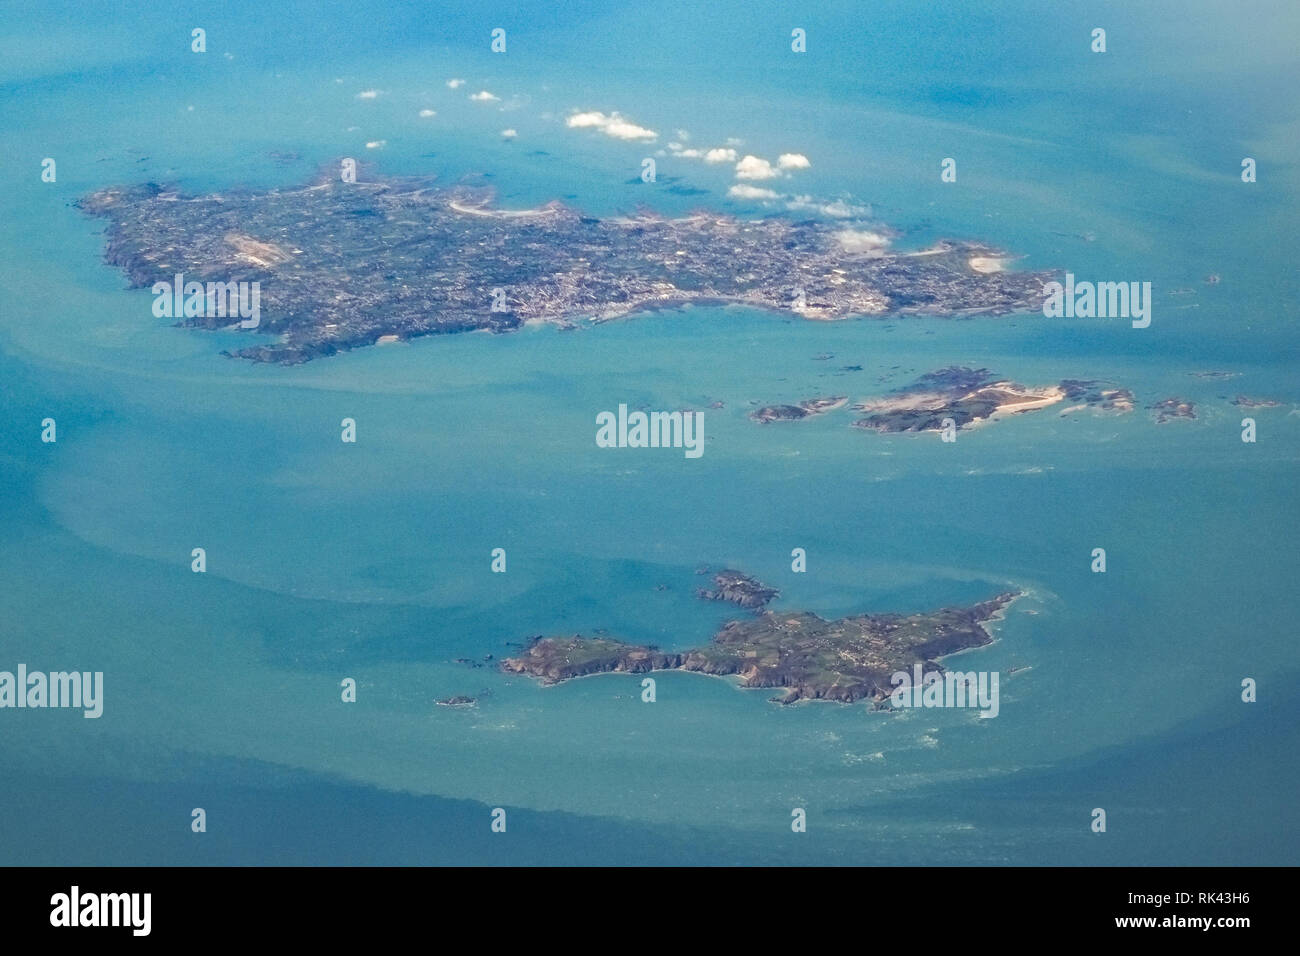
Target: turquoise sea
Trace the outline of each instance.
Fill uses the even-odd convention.
[[[0,864],[378,863],[1293,864],[1300,862],[1300,672],[1295,653],[1300,383],[1299,279],[1292,242],[1300,209],[1299,10],[1291,3],[879,3],[478,3],[453,10],[366,1],[339,8],[307,4],[6,4],[0,26],[0,668],[104,671],[104,717],[54,710],[0,710]],[[807,322],[742,308],[686,308],[582,328],[428,338],[281,369],[221,358],[248,335],[175,330],[103,260],[103,226],[71,205],[97,187],[154,180],[196,191],[293,186],[348,155],[382,172],[490,184],[510,210],[558,198],[597,215],[713,208],[744,216],[817,214],[728,197],[732,167],[674,157],[666,144],[721,148],[731,139],[741,155],[805,154],[812,167],[763,185],[808,206],[843,202],[907,250],[943,237],[981,239],[1014,252],[1014,268],[1060,268],[1090,279],[1151,281],[1154,321],[1013,317]],[[726,681],[682,673],[658,674],[658,702],[642,704],[639,677],[611,674],[545,688],[492,667],[529,635],[597,631],[680,649],[700,644],[734,613],[693,598],[700,566],[741,568],[782,591],[777,607],[823,614],[929,610],[1024,588],[990,646],[964,655],[962,667],[1002,672],[1000,716],[813,703],[783,709]],[[1102,378],[1135,391],[1138,409],[1124,416],[1038,412],[962,432],[957,442],[853,430],[848,410],[786,427],[749,422],[752,406],[838,393],[860,400],[949,364],[985,367],[1027,385]],[[704,457],[595,447],[595,414],[619,405],[705,409]],[[566,127],[565,116],[595,109],[657,131],[648,145]],[[1156,426],[1145,406],[1175,395],[1195,402],[1199,418]],[[1229,403],[1238,394],[1282,403],[1247,411]],[[639,182],[642,157],[657,156],[658,183]],[[457,693],[480,698],[472,709],[433,705]],[[507,834],[489,832],[491,808],[507,808]],[[338,441],[343,417],[358,421],[357,445]],[[942,158],[957,158],[958,183],[939,182]],[[807,29],[808,53],[790,53],[791,28]],[[190,573],[191,548],[207,549],[207,574]],[[791,808],[807,809],[808,833],[791,833]],[[1107,53],[1089,52],[1090,30],[1107,29]],[[489,51],[491,28],[507,29],[507,53]],[[191,808],[207,809],[208,832],[190,832]],[[808,573],[790,572],[793,547],[808,550]],[[358,702],[340,703],[342,678],[357,679]],[[43,418],[58,420],[58,443],[39,441]],[[1089,572],[1094,547],[1107,549],[1107,574]],[[1244,415],[1257,419],[1258,442],[1239,440]],[[507,549],[508,573],[489,573],[495,547]],[[207,53],[190,52],[191,28],[206,29]],[[1258,183],[1240,181],[1245,156],[1258,161]],[[1107,833],[1089,830],[1094,807],[1107,809]],[[40,181],[43,158],[57,160],[57,182]],[[1258,702],[1240,700],[1245,677],[1257,681]]]

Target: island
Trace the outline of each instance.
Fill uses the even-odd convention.
[[[704,600],[729,602],[748,609],[761,608],[779,595],[779,591],[765,586],[753,578],[741,572],[732,570],[724,570],[714,575],[715,590],[697,589],[696,596]]]
[[[1097,380],[1067,379],[1056,385],[1031,387],[997,377],[987,369],[952,366],[921,375],[917,380],[884,396],[853,404],[853,409],[868,414],[852,423],[855,427],[882,432],[916,432],[941,430],[948,419],[958,429],[1002,416],[1036,411],[1063,402],[1071,403],[1059,413],[1064,416],[1083,409],[1122,414],[1134,409],[1133,391]],[[846,406],[847,400],[839,396],[806,400],[796,405],[766,405],[750,413],[750,419],[762,424],[777,421],[796,421]]]
[[[532,210],[501,210],[487,188],[462,184],[439,186],[433,177],[383,177],[365,167],[358,182],[342,182],[336,167],[301,187],[264,190],[238,189],[195,195],[158,183],[102,188],[76,203],[85,214],[107,219],[105,260],[123,271],[133,289],[173,282],[176,276],[202,284],[259,283],[260,310],[258,323],[241,327],[226,314],[184,314],[175,325],[236,331],[257,340],[228,354],[259,362],[294,364],[383,341],[480,330],[507,332],[536,321],[572,328],[579,319],[598,322],[646,310],[695,303],[739,304],[786,312],[800,318],[820,320],[891,314],[996,315],[1040,309],[1048,274],[991,268],[1008,256],[980,242],[943,240],[922,251],[894,253],[872,233],[839,224],[774,216],[745,220],[709,210],[673,219],[643,210],[625,217],[592,218],[555,200]]]
[[[1035,411],[1066,401],[1072,403],[1062,414],[1083,408],[1120,413],[1133,410],[1133,394],[1126,389],[1110,388],[1098,381],[1069,379],[1056,385],[1031,387],[998,378],[988,370],[954,366],[924,374],[914,382],[884,397],[855,404],[854,409],[869,413],[852,424],[856,427],[882,432],[913,432],[941,430],[947,418],[959,429],[1001,416]]]
[[[805,400],[796,405],[771,405],[762,407],[750,413],[750,419],[763,424],[775,421],[794,421],[820,414],[843,407],[847,402],[847,396],[835,396]]]
[[[1253,398],[1243,395],[1238,395],[1231,402],[1234,406],[1248,408],[1260,408],[1279,407],[1283,404],[1280,401],[1272,399],[1259,399]]]
[[[1180,420],[1196,420],[1195,406],[1193,402],[1177,397],[1171,397],[1155,402],[1147,408],[1152,412],[1155,424],[1164,424],[1171,421]]]
[[[1127,388],[1107,387],[1110,383],[1105,383],[1093,380],[1080,380],[1070,379],[1062,381],[1060,385],[1066,400],[1074,403],[1060,412],[1062,416],[1078,410],[1087,409],[1122,414],[1134,411],[1135,394]]]
[[[1000,618],[1020,592],[1006,592],[971,606],[946,608],[922,614],[863,614],[828,620],[810,612],[761,610],[755,617],[725,622],[706,646],[672,653],[650,645],[638,645],[607,637],[564,636],[531,638],[519,655],[501,661],[503,672],[530,676],[548,685],[598,673],[642,673],[675,670],[736,678],[743,688],[777,688],[785,692],[772,699],[785,705],[801,700],[826,700],[847,703],[866,699],[882,706],[893,689],[891,675],[921,665],[923,673],[944,671],[939,659],[959,651],[986,645],[994,640],[985,625]]]

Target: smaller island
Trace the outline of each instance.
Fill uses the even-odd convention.
[[[830,397],[807,399],[796,405],[771,405],[762,407],[750,413],[750,418],[761,424],[777,421],[793,421],[817,415],[843,407],[847,402],[847,396],[834,396]]]
[[[848,703],[867,698],[882,706],[893,690],[892,675],[921,665],[923,672],[942,672],[941,657],[993,642],[986,625],[999,618],[1020,592],[1005,592],[978,604],[917,614],[863,614],[828,620],[808,611],[778,612],[764,609],[754,617],[726,622],[705,646],[670,653],[653,646],[628,643],[608,637],[534,636],[519,655],[500,662],[503,672],[530,676],[548,685],[600,673],[639,673],[674,670],[737,678],[741,688],[783,688],[777,701],[785,705],[800,700],[830,700]]]
[[[1255,408],[1278,407],[1282,404],[1280,401],[1269,399],[1255,399],[1242,395],[1238,395],[1232,401],[1233,406],[1248,408]]]
[[[1194,403],[1178,397],[1172,397],[1155,402],[1147,408],[1152,412],[1156,424],[1164,424],[1171,421],[1180,420],[1197,420]]]
[[[1108,388],[1106,383],[1093,380],[1075,380],[1071,379],[1060,382],[1065,395],[1065,400],[1075,403],[1061,411],[1062,416],[1078,410],[1086,409],[1123,414],[1133,411],[1135,399],[1133,392],[1125,388]]]
[[[477,698],[465,695],[457,695],[452,697],[436,700],[437,706],[459,707],[470,706],[476,704]]]
[[[1008,415],[1029,413],[1068,401],[1061,416],[1085,409],[1101,413],[1125,414],[1134,410],[1134,392],[1099,380],[1067,379],[1056,385],[1027,386],[995,376],[988,369],[951,366],[922,374],[918,379],[883,396],[854,404],[852,409],[866,413],[853,423],[854,427],[885,433],[940,431],[949,420],[957,430]],[[841,396],[808,399],[796,405],[780,404],[763,406],[750,413],[750,419],[761,424],[777,421],[796,421],[844,407],[848,401]]]
[[[764,606],[780,594],[778,590],[764,586],[753,578],[738,571],[724,570],[714,576],[715,590],[697,589],[697,597],[705,600],[730,602],[748,609],[756,609]]]
[[[853,407],[868,414],[853,423],[855,427],[887,433],[938,431],[948,419],[959,429],[1002,416],[1036,411],[1068,400],[1073,403],[1065,412],[1086,408],[1123,413],[1132,409],[1133,397],[1128,389],[1108,388],[1098,381],[1067,379],[1056,385],[1028,386],[998,378],[987,369],[953,366],[924,374],[913,383],[896,390],[888,396],[859,403]]]

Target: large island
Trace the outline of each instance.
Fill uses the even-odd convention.
[[[805,698],[849,702],[867,698],[881,704],[892,692],[891,676],[921,663],[923,672],[942,671],[939,658],[993,641],[985,625],[998,617],[1019,594],[1009,591],[973,606],[948,608],[921,614],[864,614],[829,620],[807,611],[761,611],[754,617],[726,622],[706,645],[686,651],[666,652],[649,645],[637,645],[605,637],[566,636],[533,638],[519,655],[502,661],[503,671],[532,676],[548,684],[600,673],[642,673],[666,669],[736,677],[743,688],[783,688],[784,694],[774,699],[788,704]]]
[[[1040,309],[1045,274],[1002,270],[1005,254],[981,243],[946,241],[916,253],[893,253],[846,225],[775,217],[746,220],[711,211],[673,220],[647,212],[620,218],[593,218],[553,201],[533,210],[507,211],[494,208],[490,190],[465,186],[440,187],[428,178],[384,178],[368,173],[358,182],[342,182],[336,171],[302,187],[267,191],[238,190],[194,196],[156,183],[101,189],[77,203],[84,212],[108,219],[106,260],[124,271],[133,287],[144,288],[183,275],[186,282],[259,282],[261,320],[243,334],[262,339],[232,353],[255,361],[293,364],[390,339],[476,330],[509,331],[531,321],[604,320],[642,310],[694,302],[733,303],[786,311],[808,320],[910,313],[960,315]],[[184,315],[178,325],[213,329],[238,327],[228,316]]]

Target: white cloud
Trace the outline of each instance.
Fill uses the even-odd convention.
[[[734,149],[717,147],[709,149],[686,147],[680,142],[669,142],[668,147],[669,152],[675,157],[689,159],[698,159],[711,164],[736,162],[736,153]]]
[[[598,128],[608,121],[604,113],[596,111],[571,114],[566,121],[566,125],[570,128]]]
[[[382,92],[374,89],[369,89],[361,92],[356,95],[356,98],[366,100],[376,99]]]
[[[732,198],[751,200],[773,200],[779,198],[779,194],[769,189],[742,184],[734,184],[728,191],[728,196]]]
[[[624,140],[641,140],[646,141],[656,139],[658,135],[655,131],[632,123],[616,112],[608,114],[598,111],[587,111],[571,114],[566,120],[566,125],[570,128],[588,128],[595,129],[611,137]]]
[[[501,130],[501,136],[506,139],[513,139],[517,137],[517,131],[513,128]]]
[[[657,132],[637,125],[620,118],[615,114],[610,123],[602,129],[605,134],[615,138],[627,140],[652,140],[657,138]]]
[[[738,179],[751,180],[764,180],[778,177],[779,173],[767,160],[751,155],[746,155],[736,164],[735,174]]]
[[[779,167],[784,170],[795,169],[807,169],[811,167],[811,164],[807,157],[801,154],[791,153],[780,154],[778,162]]]
[[[846,252],[873,255],[882,255],[884,251],[890,244],[889,238],[879,233],[867,231],[858,231],[846,229],[835,233],[835,238]]]
[[[829,217],[840,218],[864,217],[870,214],[870,207],[853,205],[842,199],[834,200],[830,202],[821,202],[808,195],[796,195],[786,204],[786,208],[791,211],[813,211]]]
[[[378,140],[374,141],[366,142],[366,149],[379,149],[386,146],[386,140]]]
[[[469,100],[477,102],[498,102],[500,98],[488,91],[484,90],[470,95]]]
[[[436,116],[436,111],[429,109],[421,109],[418,115],[422,118],[427,118],[431,117]]]
[[[460,78],[453,78],[446,81],[446,86],[451,89],[457,89],[462,86],[463,86],[466,81]]]

